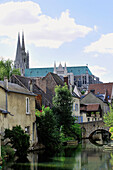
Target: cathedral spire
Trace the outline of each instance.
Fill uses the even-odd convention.
[[[22,32],[22,50],[26,51],[25,50],[25,46],[24,39],[24,32]]]
[[[20,39],[20,33],[18,33],[18,40],[17,44],[16,57],[14,62],[14,66],[16,69],[19,68],[21,73],[21,75],[25,75],[25,69],[28,68],[29,68],[29,52],[26,53],[25,50],[24,38],[24,34],[22,31],[22,44],[21,46]]]
[[[18,45],[20,48],[20,33],[18,33]]]
[[[18,38],[17,45],[16,56],[15,60],[18,61],[20,60],[21,47],[20,40],[20,33],[18,33]]]

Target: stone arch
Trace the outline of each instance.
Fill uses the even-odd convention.
[[[100,128],[95,129],[94,131],[90,132],[89,138],[91,138],[94,134],[95,132],[101,130],[99,131],[104,131],[110,134],[111,134],[108,129]]]

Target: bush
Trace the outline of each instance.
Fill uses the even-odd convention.
[[[3,161],[6,156],[10,159],[14,157],[15,153],[14,149],[12,148],[10,147],[12,146],[7,145],[9,146],[2,146],[1,149],[2,160],[3,158]]]
[[[109,131],[110,133],[113,132],[113,127],[110,127]]]
[[[8,138],[10,139],[10,143],[12,144],[12,147],[16,149],[16,155],[21,158],[25,157],[27,156],[27,152],[30,145],[29,140],[30,137],[26,134],[25,134],[23,129],[19,126],[16,126],[15,128],[14,126],[12,130],[8,129],[5,130],[5,135],[4,137],[5,139]]]
[[[48,107],[45,108],[43,105],[42,110],[43,111],[36,111],[36,113],[35,113],[37,117],[37,125],[38,133],[39,143],[43,144],[46,148],[48,150],[54,151],[55,150],[59,149],[60,143],[60,134],[58,129],[57,128],[57,123],[55,117],[52,112],[52,110]]]

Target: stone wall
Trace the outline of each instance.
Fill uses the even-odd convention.
[[[92,122],[88,122],[86,123],[84,122],[85,123],[80,123],[80,124],[82,131],[82,137],[85,138],[89,138],[92,133],[97,130],[102,129],[108,131],[109,131],[109,128],[105,126],[104,122],[102,121],[96,121]]]

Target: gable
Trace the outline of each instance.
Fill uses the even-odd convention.
[[[81,100],[81,104],[89,104],[90,102],[90,104],[94,103],[98,103],[103,104],[104,102],[93,94],[94,93],[89,92],[91,93],[89,93],[82,99]]]

